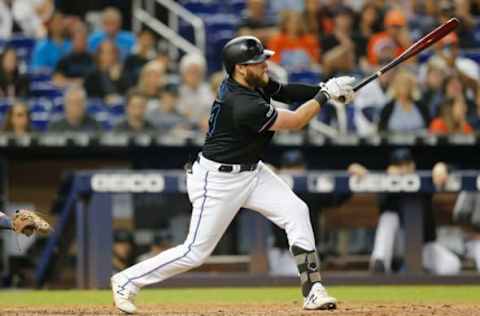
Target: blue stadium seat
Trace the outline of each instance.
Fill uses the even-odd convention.
[[[123,103],[120,103],[116,104],[110,105],[110,109],[109,122],[112,128],[115,125],[125,118],[125,106]]]
[[[473,50],[464,50],[461,55],[468,58],[473,59],[475,62],[480,63],[480,52],[479,50],[475,50],[471,49]]]
[[[14,47],[16,51],[18,59],[28,64],[30,63],[30,61],[32,52],[34,48],[36,42],[34,38],[25,37],[20,35],[21,36],[14,36],[9,40],[8,45]]]
[[[46,97],[52,99],[54,98],[63,96],[63,92],[59,88],[55,86],[50,82],[31,82],[30,87],[31,93],[33,97]]]
[[[40,82],[47,82],[51,81],[52,77],[50,73],[42,72],[28,72],[27,75],[31,82],[39,83]]]
[[[40,131],[46,131],[50,120],[50,113],[52,106],[52,102],[47,98],[39,98],[30,100],[30,107],[31,119],[32,129]]]
[[[188,10],[195,14],[213,14],[221,12],[224,10],[224,6],[222,2],[218,1],[206,0],[184,0],[179,2]]]
[[[230,0],[230,12],[237,14],[240,14],[245,10],[246,6],[246,0]]]
[[[3,120],[7,112],[11,105],[11,100],[7,99],[0,99],[0,121],[4,121]]]
[[[64,116],[64,98],[62,97],[57,97],[52,100],[52,107],[50,113],[50,120],[54,121],[60,119]]]
[[[86,110],[88,115],[89,115],[99,122],[104,129],[109,129],[111,128],[109,108],[105,105],[101,99],[89,99],[87,102],[87,108]]]
[[[317,84],[320,82],[321,78],[321,74],[320,72],[312,71],[304,70],[306,71],[293,71],[289,72],[289,82],[296,83]]]

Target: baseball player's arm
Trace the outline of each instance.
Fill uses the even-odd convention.
[[[281,84],[271,79],[270,78],[268,85],[264,88],[265,92],[269,94],[274,100],[279,101],[284,103],[301,102],[305,102],[314,98],[316,94],[320,91],[321,87],[303,84]]]
[[[283,130],[297,130],[301,129],[310,122],[310,120],[316,116],[319,112],[322,104],[328,100],[327,96],[323,92],[319,92],[320,95],[314,99],[308,101],[302,105],[294,111],[283,109],[277,109],[278,114],[276,120],[270,128],[270,130],[274,131]]]
[[[311,121],[318,113],[322,105],[330,99],[336,100],[338,103],[341,96],[343,97],[346,103],[350,102],[353,98],[353,89],[351,85],[355,79],[351,77],[340,77],[328,80],[327,82],[320,85],[320,89],[312,99],[306,102],[294,111],[285,110],[279,109],[277,110],[278,114],[274,123],[270,126],[270,130],[274,131],[283,130],[296,130],[301,129]]]

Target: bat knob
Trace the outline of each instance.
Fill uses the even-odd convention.
[[[346,99],[345,96],[340,96],[339,98],[338,96],[338,101],[342,103],[345,103]]]

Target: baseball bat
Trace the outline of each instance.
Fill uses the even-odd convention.
[[[439,26],[423,37],[414,43],[400,55],[393,60],[387,64],[383,66],[376,72],[370,75],[354,85],[353,90],[355,92],[391,69],[410,58],[416,55],[441,39],[454,30],[459,24],[459,20],[456,18],[451,18],[446,22]]]

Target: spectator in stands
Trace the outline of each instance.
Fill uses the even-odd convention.
[[[334,12],[334,27],[333,31],[325,36],[321,39],[321,43],[322,51],[325,53],[334,48],[338,46],[341,46],[354,52],[356,51],[354,42],[352,40],[352,29],[354,16],[354,12],[349,7],[342,5],[337,5]]]
[[[400,55],[406,48],[410,46],[410,37],[407,25],[407,20],[404,14],[399,9],[393,9],[388,11],[384,19],[385,31],[375,34],[370,38],[367,49],[368,59],[370,65],[380,65],[379,61],[383,58],[378,53],[386,46],[390,47],[393,49],[395,56]]]
[[[380,216],[376,232],[374,247],[371,257],[370,265],[372,272],[379,273],[383,273],[398,272],[401,267],[402,262],[401,258],[404,254],[404,240],[403,229],[405,215],[400,207],[405,193],[381,193],[378,198],[379,202]],[[436,225],[432,205],[432,194],[417,194],[417,196],[411,194],[410,198],[416,197],[422,208],[424,220],[423,222],[424,244],[422,252],[423,261],[423,265],[430,273],[442,275],[459,273],[461,267],[460,261],[457,256],[445,247],[436,241]],[[408,149],[401,148],[393,151],[390,158],[390,163],[387,169],[387,173],[391,175],[406,175],[415,173],[416,167],[412,154]],[[442,175],[432,171],[433,182],[440,184],[446,179]]]
[[[83,23],[79,23],[74,27],[72,35],[72,52],[60,59],[56,67],[53,77],[54,83],[58,86],[63,87],[69,84],[83,84],[83,80],[87,77],[87,75],[95,70],[95,65],[93,57],[90,53],[87,52],[87,44],[86,40],[88,35],[86,27]]]
[[[32,53],[32,57],[31,66],[34,71],[38,71],[53,72],[59,60],[70,52],[72,46],[70,41],[66,39],[66,32],[63,14],[56,12],[48,23],[48,34],[46,38],[37,42]]]
[[[320,32],[323,27],[321,23],[322,19],[321,18],[321,9],[320,11],[321,6],[320,1],[316,0],[305,0],[305,6],[303,14],[303,19],[305,22],[306,29],[308,33],[312,34],[314,37],[319,38]]]
[[[166,83],[165,69],[165,65],[161,64],[155,60],[149,62],[142,68],[139,79],[136,89],[140,91],[147,99],[147,113],[155,109],[159,106],[159,98],[161,90]]]
[[[380,77],[359,90],[353,104],[355,109],[354,118],[357,135],[370,135],[377,132],[381,112],[385,105],[391,101],[392,97],[388,92],[389,86],[395,76],[398,69],[395,68],[383,74]],[[388,47],[384,47],[380,54],[382,58],[380,61],[381,64],[385,64],[392,60],[394,56],[394,51]]]
[[[15,49],[11,47],[7,47],[0,56],[0,98],[28,97],[29,93],[30,82],[27,76],[23,74],[20,74],[19,69],[17,57]]]
[[[122,229],[118,229],[114,231],[113,236],[112,262],[113,270],[116,272],[120,271],[135,263],[135,245],[132,233],[129,231]]]
[[[358,49],[356,47],[356,43],[352,41],[352,28],[354,20],[354,14],[353,10],[346,6],[340,4],[336,6],[333,12],[334,16],[334,31],[321,38],[322,54],[322,73],[325,78],[329,78],[330,76],[345,75],[354,75],[356,67],[356,58],[355,53]]]
[[[460,47],[465,48],[472,48],[476,46],[477,42],[474,36],[473,31],[477,24],[475,17],[471,14],[468,0],[440,0],[438,5],[439,7],[439,12],[438,19],[439,23],[443,23],[450,19],[450,18],[455,17],[459,19],[460,23],[455,32],[459,35],[460,43]]]
[[[206,62],[203,56],[196,54],[187,54],[180,60],[180,66],[181,84],[179,90],[179,94],[178,109],[180,113],[188,118],[192,123],[197,125],[202,131],[208,131],[208,118],[214,97],[207,82],[205,82],[206,66]]]
[[[87,75],[84,81],[84,86],[87,92],[89,98],[102,98],[107,103],[116,103],[125,90],[121,75],[122,71],[122,66],[119,57],[118,49],[113,41],[107,40],[99,44],[95,57],[95,70]]]
[[[99,123],[89,116],[87,115],[86,110],[87,95],[84,89],[80,86],[76,85],[72,85],[66,90],[64,100],[65,100],[64,109],[64,118],[50,123],[48,127],[48,131],[65,133],[66,132],[96,132],[100,130],[100,126]]]
[[[267,4],[265,0],[247,0],[246,7],[245,11],[239,24],[238,31],[238,35],[251,35],[255,36],[260,39],[264,43],[268,43],[273,34],[277,31],[276,28],[274,19],[267,14]]]
[[[320,59],[320,49],[316,38],[312,35],[306,32],[306,28],[301,14],[297,12],[290,12],[286,11],[281,14],[280,29],[280,33],[272,37],[267,46],[276,52],[270,59],[274,62],[284,67],[288,70],[306,70],[310,69],[319,63]]]
[[[104,9],[102,16],[102,22],[103,30],[92,33],[88,40],[88,50],[92,53],[96,52],[101,44],[106,40],[113,41],[120,51],[120,57],[123,61],[131,52],[136,43],[135,36],[130,32],[121,30],[122,20],[121,12],[116,8],[112,7],[108,7]]]
[[[305,10],[304,9],[304,5],[305,7],[304,1],[292,0],[276,0],[274,1],[270,1],[269,6],[270,4],[270,9],[274,15],[278,16],[280,15],[282,11],[291,11],[295,12],[300,13]]]
[[[333,76],[341,76],[345,75],[362,77],[357,68],[355,50],[348,46],[338,45],[327,52],[323,55],[322,72],[323,78],[329,78]]]
[[[411,6],[411,14],[408,18],[409,24],[409,28],[412,35],[412,39],[415,40],[419,39],[423,35],[428,33],[432,30],[438,25],[437,14],[438,10],[436,1],[428,0],[430,1],[414,1]]]
[[[468,65],[465,74],[472,78],[472,79],[477,80],[480,78],[480,70],[478,64],[473,60],[469,58],[460,55],[459,38],[456,33],[450,33],[439,41],[434,47],[436,53],[429,59],[439,59],[443,60],[452,71],[456,69],[461,72],[466,69],[462,68],[462,63]]]
[[[477,83],[480,78],[480,68],[477,62],[472,59],[460,55],[460,52],[458,36],[454,33],[450,33],[439,41],[434,47],[435,54],[429,58],[428,62],[433,62],[444,65],[448,75],[458,75],[465,90],[466,96],[473,95],[475,92]],[[426,66],[420,67],[420,75],[422,76],[425,71]],[[466,100],[470,102],[470,99]]]
[[[442,101],[443,97],[442,90],[445,84],[447,76],[448,68],[445,63],[439,60],[430,59],[425,67],[426,67],[426,77],[422,86],[422,98],[421,103],[425,104],[429,111],[431,117],[437,117],[439,113],[439,106]]]
[[[136,262],[138,263],[153,257],[166,250],[172,247],[171,240],[172,239],[170,235],[164,236],[164,234],[162,234],[158,233],[154,235],[152,243],[150,246],[150,250],[148,252],[141,255],[137,258]]]
[[[454,73],[447,77],[441,90],[442,96],[441,100],[448,98],[455,98],[458,96],[463,96],[467,105],[469,116],[474,112],[475,104],[475,97],[476,85],[474,92],[468,90],[462,79],[462,76],[456,73]],[[439,109],[441,102],[437,105],[437,109]]]
[[[134,48],[132,54],[129,55],[124,62],[122,75],[127,88],[135,86],[139,78],[143,66],[156,57],[156,51],[154,48],[155,39],[153,34],[148,30],[145,29],[138,34],[137,39],[137,44]]]
[[[337,5],[339,5],[339,2],[330,0],[329,1],[305,0],[305,9],[303,13],[303,19],[306,25],[307,34],[308,33],[312,35],[318,40],[333,32],[334,28],[333,13]]]
[[[390,86],[391,94],[393,98],[381,111],[378,129],[381,132],[419,132],[427,129],[430,123],[430,117],[428,109],[423,104],[418,101],[420,97],[417,82],[415,76],[411,73],[405,70],[399,70],[396,74]]]
[[[12,133],[16,136],[22,136],[31,132],[31,124],[30,113],[28,107],[24,102],[16,101],[8,110],[5,116],[2,131]]]
[[[114,127],[114,131],[119,132],[139,133],[140,132],[151,132],[155,130],[154,126],[150,122],[146,120],[146,116],[147,100],[143,94],[136,90],[131,90],[128,94],[127,98],[126,111],[126,119],[122,121]]]
[[[165,67],[165,72],[167,75],[167,79],[172,82],[178,82],[179,80],[178,69],[178,63],[176,62],[172,62],[170,58],[168,48],[166,47],[162,47],[164,48],[159,48],[156,56],[154,60],[156,62],[160,64],[164,69]]]
[[[147,115],[148,119],[160,132],[165,133],[172,131],[179,133],[192,129],[187,119],[177,111],[179,93],[177,85],[171,84],[167,84],[162,87],[160,94],[159,92],[160,98],[157,107],[147,110]]]
[[[467,121],[466,112],[467,114],[467,106],[464,98],[461,94],[454,98],[445,98],[440,108],[440,117],[434,119],[431,123],[429,129],[431,133],[440,134],[448,134],[453,133],[466,134],[470,134],[474,131],[471,125]]]
[[[354,25],[359,25],[353,29],[352,37],[355,44],[356,50],[356,57],[359,64],[360,69],[367,71],[370,69],[368,65],[367,54],[367,50],[369,39],[375,34],[380,32],[383,26],[382,23],[381,12],[379,12],[378,7],[374,3],[370,1],[366,1],[360,11],[359,16],[359,21]]]

